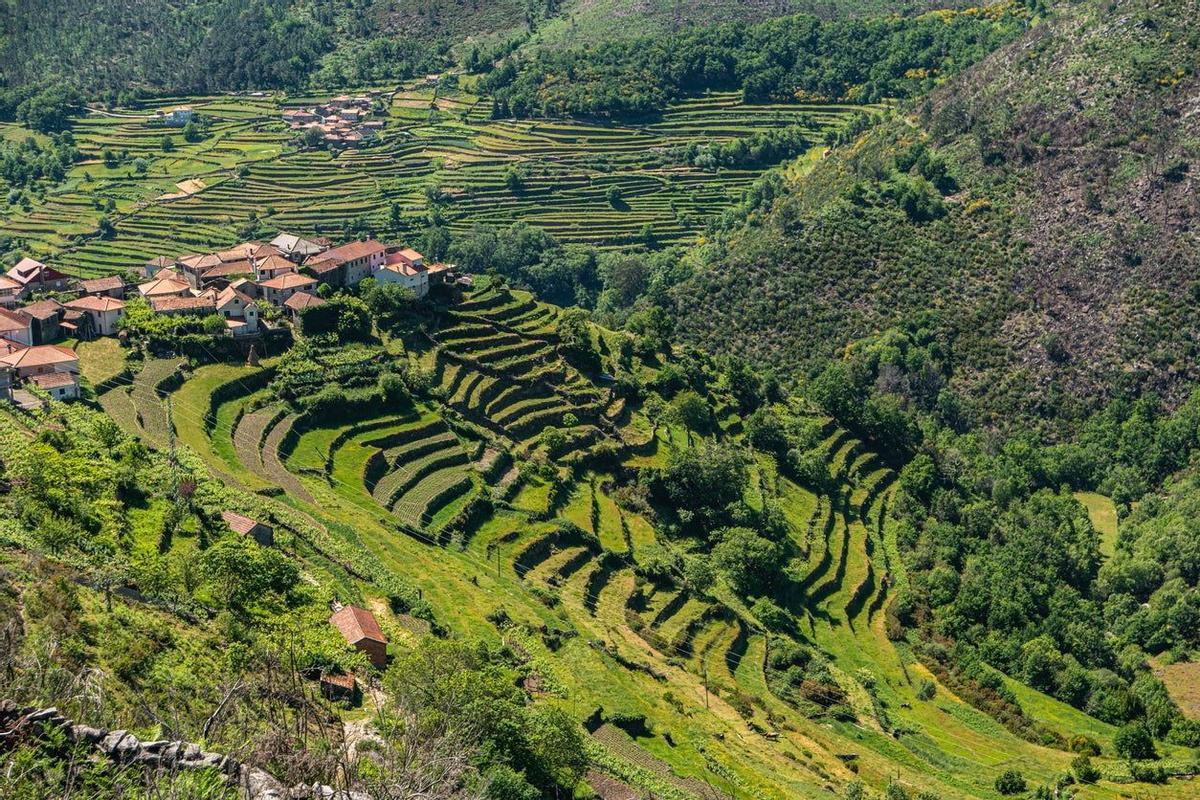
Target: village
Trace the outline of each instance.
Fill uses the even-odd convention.
[[[358,147],[373,143],[385,125],[382,106],[377,106],[377,100],[369,95],[354,96],[340,95],[316,106],[286,109],[282,113],[282,119],[290,129],[312,142],[320,141],[333,147]]]
[[[436,288],[469,286],[472,278],[455,274],[453,264],[429,263],[415,249],[368,239],[333,246],[329,240],[281,233],[269,242],[246,242],[219,252],[157,257],[120,275],[78,280],[45,263],[25,257],[0,277],[0,398],[29,409],[42,404],[44,397],[68,401],[80,397],[79,355],[63,342],[107,336],[122,337],[128,304],[145,303],[154,315],[217,319],[225,326],[216,334],[250,342],[275,327],[297,325],[305,310],[326,304],[322,295],[356,286],[366,279],[402,286],[420,301]]]

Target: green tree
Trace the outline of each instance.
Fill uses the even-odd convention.
[[[282,595],[294,587],[300,577],[296,563],[274,549],[261,547],[248,538],[232,535],[223,538],[205,551],[201,559],[201,569],[211,588],[212,599],[236,611],[242,611],[268,601],[271,595]]]
[[[724,576],[734,590],[740,594],[750,596],[765,593],[775,584],[780,574],[781,550],[777,544],[749,529],[738,527],[724,530],[719,535],[720,540],[712,552],[713,563]]]
[[[581,780],[591,761],[586,750],[583,728],[561,708],[536,705],[524,713],[523,736],[527,747],[529,748],[533,770],[530,775],[535,778],[535,781],[545,786],[573,787]],[[536,781],[537,776],[543,776],[541,781]]]
[[[522,194],[525,189],[525,181],[524,176],[521,170],[515,166],[511,166],[505,171],[504,178],[506,187],[514,194]]]
[[[182,130],[183,137],[186,142],[193,143],[200,141],[203,137],[203,128],[194,120],[189,120],[184,126]]]
[[[686,448],[672,453],[667,467],[662,476],[662,484],[667,497],[685,519],[698,521],[704,528],[710,528],[725,518],[728,507],[741,501],[748,482],[748,473],[741,453],[733,447],[708,441],[703,447]]]
[[[1019,794],[1026,790],[1026,782],[1024,777],[1019,771],[1010,769],[1003,772],[994,780],[994,785],[997,792],[1004,796]]]
[[[1121,727],[1114,737],[1113,743],[1116,751],[1121,757],[1132,760],[1143,760],[1156,759],[1157,755],[1151,733],[1145,724],[1141,722],[1134,722]]]
[[[325,142],[325,136],[320,128],[314,126],[306,128],[301,138],[304,146],[310,149],[317,149],[323,147]]]
[[[677,395],[673,403],[679,420],[690,429],[702,434],[710,432],[712,426],[712,412],[707,402],[696,392],[692,390],[685,390]]]

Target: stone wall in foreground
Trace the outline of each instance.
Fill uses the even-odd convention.
[[[27,737],[36,735],[42,726],[49,725],[62,729],[69,741],[95,748],[98,753],[117,764],[142,767],[147,770],[170,774],[193,770],[213,770],[238,787],[245,800],[372,800],[366,793],[340,791],[318,784],[286,787],[263,769],[243,764],[229,756],[203,751],[197,744],[178,741],[143,741],[124,730],[108,730],[75,723],[59,714],[56,708],[37,709],[19,707],[9,699],[0,703],[0,752]]]

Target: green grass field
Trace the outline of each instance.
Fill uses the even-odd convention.
[[[1078,492],[1073,496],[1085,506],[1092,524],[1100,538],[1099,548],[1102,555],[1108,557],[1113,556],[1118,535],[1118,518],[1115,506],[1111,499],[1102,495],[1091,492]]]

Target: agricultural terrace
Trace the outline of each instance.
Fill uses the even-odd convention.
[[[91,112],[71,127],[85,158],[58,187],[0,210],[0,233],[12,237],[12,245],[80,276],[111,274],[159,255],[205,251],[232,244],[257,225],[304,234],[339,233],[350,219],[379,232],[397,235],[425,229],[433,204],[453,235],[479,223],[503,228],[519,220],[540,227],[564,243],[585,243],[604,248],[692,241],[711,219],[740,199],[741,193],[767,166],[699,168],[676,155],[687,146],[725,143],[786,128],[801,131],[816,153],[827,132],[864,109],[860,106],[747,105],[737,93],[714,93],[675,104],[659,117],[634,124],[568,120],[490,120],[490,99],[456,91],[409,87],[387,96],[389,117],[377,145],[338,153],[299,148],[280,118],[283,96],[185,98],[209,126],[203,140],[187,142],[180,130],[147,125],[156,108]],[[286,98],[289,107],[314,98]]]
[[[894,467],[854,436],[798,404],[781,410],[812,430],[813,453],[824,475],[805,483],[784,474],[773,457],[751,448],[732,399],[718,381],[711,381],[712,428],[691,431],[678,416],[630,402],[563,358],[555,326],[561,310],[516,291],[486,286],[440,316],[420,350],[387,356],[424,369],[432,386],[424,396],[399,406],[380,403],[345,414],[316,414],[277,399],[279,381],[311,380],[288,372],[286,355],[252,366],[148,359],[99,394],[100,405],[128,432],[161,449],[173,439],[291,536],[334,594],[363,599],[400,638],[411,620],[388,609],[379,575],[394,573],[418,586],[440,624],[459,634],[501,636],[533,669],[532,690],[563,702],[588,728],[599,779],[665,798],[822,797],[857,778],[878,786],[892,780],[945,798],[990,797],[996,776],[1016,765],[1030,781],[1047,782],[1068,768],[1072,753],[1035,743],[964,701],[956,673],[922,661],[888,634],[890,607],[906,580],[891,510],[897,477]],[[776,620],[723,579],[700,587],[663,565],[680,556],[681,540],[661,536],[662,513],[635,492],[639,474],[716,441],[739,450],[749,469],[744,502],[750,514],[779,510],[788,540],[787,589],[774,593]],[[1057,735],[1086,733],[1111,754],[1115,729],[1012,681],[1022,706]],[[619,334],[593,327],[602,369],[635,374],[646,385],[658,380],[661,364],[652,355],[619,362]],[[318,362],[322,379],[349,385],[357,371],[378,365],[378,352],[349,348]],[[1105,780],[1080,792],[1085,798],[1121,798],[1124,762],[1100,759]],[[1184,798],[1191,787],[1173,782],[1155,788],[1155,796]]]

